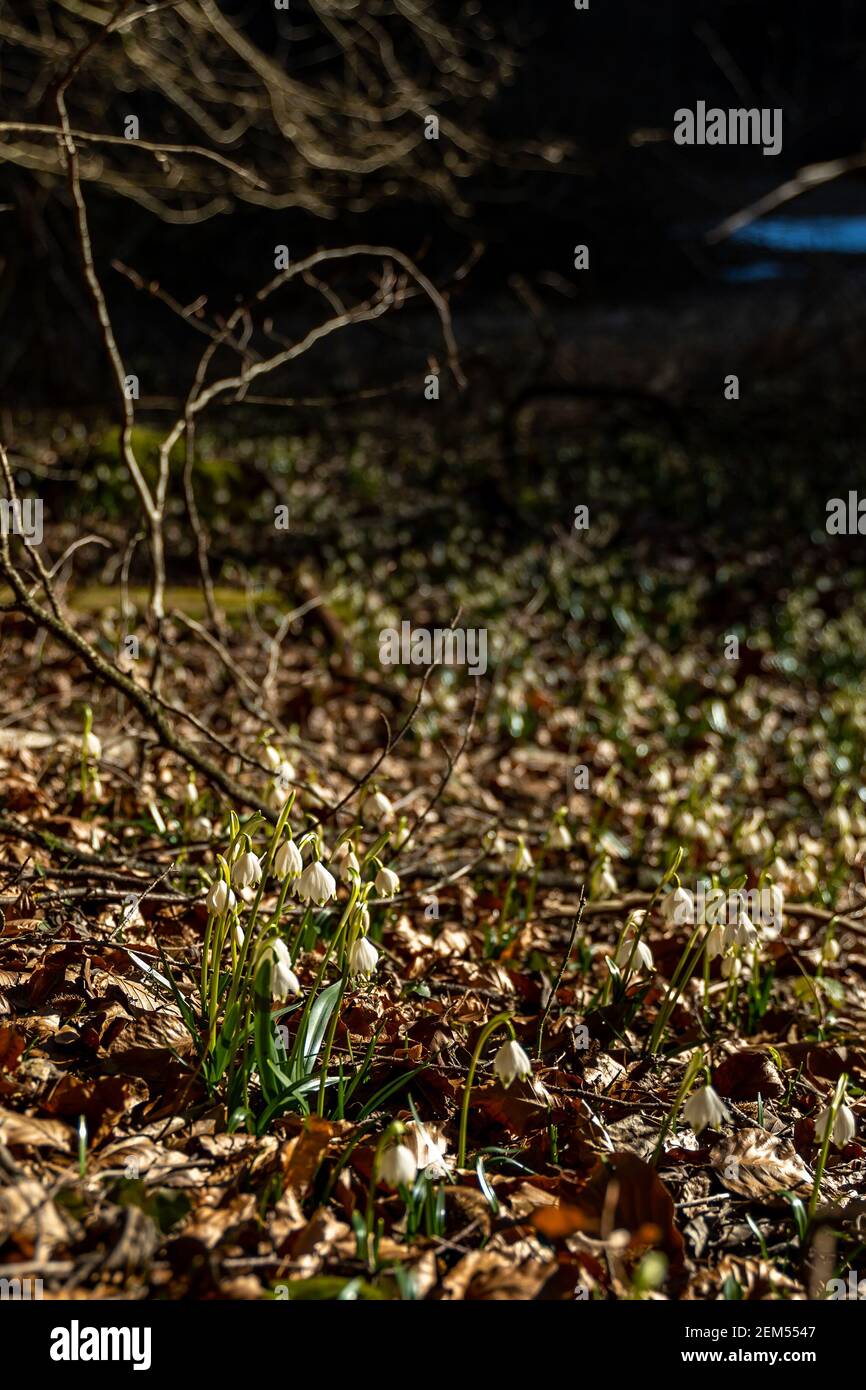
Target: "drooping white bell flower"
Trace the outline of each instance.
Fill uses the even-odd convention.
[[[223,879],[218,879],[211,884],[206,897],[206,905],[209,912],[222,916],[227,910],[232,909],[237,905],[235,895]]]
[[[349,850],[338,863],[338,872],[342,880],[348,883],[352,882],[354,878],[360,876],[360,864],[353,850]]]
[[[617,951],[615,959],[618,967],[626,968],[631,960],[631,969],[643,969],[647,971],[652,971],[654,967],[653,955],[650,948],[643,939],[638,939],[635,944],[635,933],[629,928],[624,935]]]
[[[185,786],[184,799],[188,806],[194,806],[198,799],[199,794],[198,789],[194,781],[190,780]]]
[[[377,789],[369,798],[368,804],[379,823],[383,825],[389,824],[394,818],[393,806],[387,796]]]
[[[381,1156],[379,1167],[379,1177],[386,1184],[395,1189],[401,1186],[410,1186],[414,1181],[417,1174],[417,1161],[412,1151],[405,1143],[397,1142],[386,1146]]]
[[[566,826],[561,822],[557,822],[550,832],[549,841],[550,848],[567,850],[572,847],[572,838]]]
[[[349,953],[349,970],[351,975],[357,977],[370,977],[376,970],[379,953],[374,946],[366,936],[357,939],[353,944]]]
[[[525,1051],[516,1041],[512,1039],[503,1044],[499,1049],[494,1057],[493,1068],[495,1075],[505,1088],[509,1087],[515,1079],[524,1079],[530,1076],[532,1068],[530,1059]]]
[[[295,891],[299,899],[303,902],[312,902],[318,906],[322,906],[336,894],[336,882],[334,878],[319,860],[313,860],[303,871],[295,882]]]
[[[270,964],[270,990],[273,998],[280,1001],[299,994],[301,987],[297,976],[292,969],[290,954],[284,940],[275,938],[267,943],[266,951]]]
[[[619,891],[617,881],[611,869],[609,861],[606,861],[599,876],[598,883],[599,889],[609,896],[616,896]]]
[[[725,929],[720,925],[716,925],[711,928],[706,938],[705,949],[707,959],[711,961],[717,957],[723,955],[725,950]]]
[[[82,738],[82,749],[85,756],[97,761],[101,758],[102,752],[102,746],[101,741],[98,736],[90,731]]]
[[[239,856],[232,868],[232,882],[235,888],[242,890],[258,884],[261,878],[261,863],[257,856],[249,850]]]
[[[378,872],[375,879],[375,886],[378,893],[385,897],[392,897],[399,891],[400,885],[400,881],[398,875],[392,870],[385,867],[381,867]]]
[[[679,885],[664,901],[664,915],[668,922],[677,925],[695,925],[695,903],[693,893]]]
[[[721,1124],[730,1121],[730,1113],[712,1086],[707,1085],[690,1096],[683,1109],[684,1117],[697,1136],[707,1127],[719,1128]]]
[[[269,767],[273,770],[279,768],[282,760],[281,755],[276,748],[269,744],[264,747],[264,760]]]
[[[512,862],[512,871],[519,873],[524,873],[530,871],[533,867],[533,861],[530,853],[526,846],[522,837],[519,837]]]
[[[297,846],[291,838],[281,844],[275,855],[273,863],[275,875],[281,882],[290,877],[297,877],[303,871],[303,861]]]
[[[724,956],[722,961],[721,970],[722,976],[726,979],[737,979],[742,972],[742,961],[739,955],[729,955]]]
[[[844,1148],[856,1135],[856,1118],[851,1108],[843,1104],[837,1110],[831,1138],[837,1148]],[[815,1122],[815,1139],[817,1143],[823,1144],[831,1114],[831,1106],[821,1111]]]
[[[728,922],[724,932],[724,949],[729,950],[735,946],[750,949],[758,942],[758,932],[745,910],[740,909],[734,922]]]

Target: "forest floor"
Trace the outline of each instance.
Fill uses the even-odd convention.
[[[209,630],[180,511],[169,522],[177,568],[163,644],[161,690],[176,728],[236,778],[247,803],[231,805],[51,638],[10,614],[0,618],[0,1277],[42,1277],[47,1295],[100,1298],[627,1299],[820,1299],[862,1267],[866,1166],[861,1138],[866,1067],[866,697],[862,679],[866,602],[857,540],[827,535],[825,500],[842,489],[816,479],[807,424],[778,438],[779,403],[769,401],[748,432],[756,457],[742,458],[742,431],[690,449],[634,416],[578,417],[579,432],[532,442],[513,472],[497,472],[459,441],[385,443],[375,423],[353,437],[203,439],[202,508],[224,627]],[[46,549],[56,557],[86,525],[115,543],[129,520],[110,431],[61,428],[12,441],[14,466],[38,479],[47,499]],[[61,598],[73,624],[145,686],[153,663],[143,612],[146,572],[122,577],[90,546],[64,566]],[[379,633],[402,625],[486,633],[487,671],[382,664]],[[835,437],[816,415],[814,437],[842,469],[856,464],[840,407]],[[289,836],[322,903],[300,901]],[[274,531],[274,506],[290,506],[289,531]]]

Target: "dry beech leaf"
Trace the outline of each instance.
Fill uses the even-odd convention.
[[[764,1099],[779,1097],[785,1093],[786,1086],[777,1068],[767,1053],[757,1049],[741,1049],[727,1057],[714,1069],[712,1083],[719,1095],[732,1100],[756,1100],[759,1094]]]
[[[42,1120],[5,1110],[0,1110],[0,1142],[11,1150],[22,1148],[46,1148],[71,1151],[73,1140],[73,1131],[67,1126],[56,1120]]]
[[[726,1187],[736,1194],[758,1200],[777,1199],[787,1190],[803,1196],[811,1194],[814,1180],[810,1170],[789,1141],[780,1138],[758,1128],[749,1128],[736,1133],[731,1140],[711,1150],[711,1161],[717,1174]]]
[[[541,1206],[531,1213],[529,1219],[534,1228],[549,1239],[563,1238],[578,1231],[603,1239],[614,1229],[629,1231],[636,1245],[651,1246],[664,1252],[668,1259],[670,1273],[678,1281],[684,1269],[684,1245],[682,1236],[675,1224],[675,1207],[669,1192],[653,1167],[632,1153],[623,1152],[610,1155],[599,1161],[583,1187],[557,1206]]]
[[[26,1039],[12,1027],[0,1027],[0,1072],[5,1071],[13,1072],[17,1068],[18,1061],[25,1049],[26,1045]]]

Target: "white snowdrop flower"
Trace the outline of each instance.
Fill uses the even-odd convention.
[[[343,840],[335,848],[331,856],[331,863],[339,865],[354,850],[351,841],[347,840]]]
[[[197,802],[199,793],[196,784],[191,780],[185,785],[184,795],[184,799],[187,805],[192,806]]]
[[[824,943],[821,954],[821,961],[826,964],[831,964],[840,958],[841,948],[839,942],[834,938],[829,938]]]
[[[563,823],[559,822],[552,828],[549,839],[549,846],[554,849],[560,849],[567,850],[572,847],[572,838],[566,826]]]
[[[275,769],[275,783],[283,790],[287,792],[289,791],[296,778],[296,770],[293,764],[286,760],[280,761]]]
[[[235,895],[223,879],[218,879],[210,886],[206,898],[206,905],[209,912],[222,916],[227,910],[232,909],[237,905]]]
[[[721,1124],[730,1121],[730,1113],[712,1086],[707,1085],[690,1096],[683,1109],[684,1117],[697,1136],[707,1127],[718,1129]]]
[[[395,850],[403,849],[408,843],[411,836],[411,832],[407,823],[403,820],[396,831],[392,835],[392,843]]]
[[[355,920],[364,936],[368,934],[370,926],[370,915],[366,904],[362,903],[355,909]]]
[[[626,968],[631,960],[632,969],[643,969],[649,971],[653,970],[654,964],[651,949],[641,938],[635,946],[635,932],[627,930],[620,944],[615,957],[616,963],[620,968]],[[632,950],[634,954],[632,959]]]
[[[239,950],[243,948],[245,940],[245,934],[239,923],[236,923],[234,929],[234,934],[236,945]]]
[[[395,1189],[401,1186],[410,1186],[414,1181],[417,1174],[417,1162],[411,1149],[405,1143],[397,1142],[386,1146],[380,1158],[379,1177],[387,1185]]]
[[[615,896],[618,892],[618,886],[617,881],[611,869],[609,862],[605,862],[598,881],[600,889],[608,896]]]
[[[238,857],[233,866],[231,876],[234,887],[241,890],[258,884],[261,878],[261,865],[257,856],[249,850]]]
[[[729,950],[736,946],[748,949],[752,948],[758,941],[758,932],[745,910],[741,909],[737,915],[736,921],[728,923],[724,932],[724,950]]]
[[[385,897],[392,897],[399,891],[400,885],[400,881],[398,875],[392,870],[385,867],[381,867],[378,872],[375,879],[375,886],[378,893]]]
[[[663,908],[665,917],[668,922],[678,925],[684,924],[695,925],[695,902],[693,894],[688,890],[680,886],[665,898]]]
[[[352,976],[370,977],[375,971],[378,961],[378,952],[367,937],[361,937],[353,943],[349,953],[349,969]]]
[[[403,1141],[412,1152],[419,1170],[424,1171],[429,1178],[444,1177],[448,1171],[444,1157],[447,1147],[447,1141],[435,1126],[429,1126],[413,1120],[406,1123]]]
[[[340,877],[343,881],[348,883],[352,881],[354,877],[360,876],[360,864],[354,852],[350,850],[342,859],[338,865],[338,870]]]
[[[851,1108],[846,1105],[841,1105],[837,1111],[832,1133],[832,1141],[838,1149],[844,1148],[856,1135],[856,1119]],[[821,1111],[815,1122],[815,1139],[817,1143],[823,1144],[831,1114],[831,1106]]]
[[[85,756],[97,761],[101,758],[102,752],[102,746],[101,741],[97,735],[90,731],[82,738],[82,749]]]
[[[512,869],[514,872],[521,873],[530,871],[533,866],[533,861],[522,837],[519,837],[512,861]]]
[[[505,1088],[509,1087],[515,1079],[525,1079],[531,1075],[531,1062],[526,1052],[515,1040],[509,1040],[500,1047],[495,1056],[493,1064],[494,1073]]]
[[[394,818],[393,806],[389,799],[381,791],[377,790],[370,797],[368,803],[376,819],[383,825],[389,824]]]
[[[727,907],[726,894],[722,888],[710,888],[703,897],[703,919],[706,925],[713,926],[723,920]]]
[[[269,809],[278,812],[282,809],[289,797],[290,793],[289,789],[276,782],[274,782],[270,787],[267,794],[267,802]]]
[[[727,955],[722,959],[721,972],[725,979],[735,979],[739,977],[742,971],[742,962],[739,956],[731,955]]]
[[[213,826],[212,822],[208,817],[202,816],[198,816],[193,821],[191,825],[191,831],[197,838],[209,840],[213,834]]]
[[[284,940],[275,938],[267,943],[266,955],[270,963],[270,990],[273,998],[280,1001],[299,994],[301,987],[297,976],[292,969],[290,954]]]
[[[90,783],[90,791],[94,800],[101,800],[103,793],[103,785],[99,776],[94,776]]]
[[[725,930],[720,924],[712,927],[707,936],[705,948],[707,958],[710,962],[717,957],[723,955],[725,950]]]
[[[290,877],[296,877],[302,872],[303,868],[302,856],[292,838],[282,843],[277,851],[273,861],[275,875],[281,882]]]
[[[274,772],[280,765],[282,760],[281,755],[272,745],[269,744],[264,747],[264,761]]]
[[[320,907],[336,894],[336,882],[334,878],[319,860],[315,860],[309,864],[295,881],[295,890],[298,897],[302,902],[312,902]]]

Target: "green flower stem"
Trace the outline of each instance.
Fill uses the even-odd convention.
[[[815,1181],[808,1209],[810,1220],[814,1215],[820,1194],[820,1188],[825,1169],[834,1127],[838,1111],[843,1102],[848,1080],[848,1074],[843,1072],[838,1079],[834,1096],[829,1108],[829,1114],[818,1163],[815,1172]]]
[[[657,1163],[662,1152],[664,1142],[669,1131],[674,1124],[687,1092],[704,1064],[703,1056],[699,1048],[691,1059],[686,1069],[683,1079],[672,1108],[665,1120],[649,1163],[654,1167]]]
[[[325,1041],[321,1064],[321,1077],[317,1103],[317,1114],[320,1118],[324,1118],[324,1111],[326,1091],[326,1079],[340,1013],[348,982],[348,967],[344,965],[339,996],[331,1015]]]
[[[359,886],[357,882],[353,887],[342,917],[335,933],[327,945],[313,985],[308,994],[301,1016],[292,1052],[291,1065],[294,1066],[298,1050],[302,1047],[312,1006],[322,984],[327,966],[338,942],[345,932],[359,894]]]
[[[699,923],[695,927],[684,950],[669,986],[646,1049],[651,1055],[658,1051],[668,1022],[685,985],[704,948],[711,928],[706,927],[704,936],[695,950],[695,944],[704,924]]]
[[[511,1039],[515,1037],[510,1014],[503,1011],[490,1020],[481,1031],[469,1066],[461,1113],[459,1133],[459,1143],[457,1165],[458,1169],[465,1169],[466,1144],[470,1101],[473,1082],[481,1052],[490,1034],[500,1026],[507,1028]]]
[[[386,1129],[380,1137],[375,1149],[371,1171],[366,1211],[367,1249],[368,1262],[371,1272],[373,1272],[371,1239],[374,1227],[375,1209],[375,1195],[382,1156],[386,1146],[392,1139],[400,1137],[404,1133],[405,1127],[401,1121],[393,1121]]]
[[[87,705],[84,709],[84,728],[81,745],[80,774],[80,788],[83,800],[86,800],[89,786],[89,764],[86,746],[88,737],[92,730],[93,715],[91,707]]]
[[[214,922],[217,915],[209,911],[202,953],[200,991],[203,1008],[208,994],[208,965],[211,940]]]

